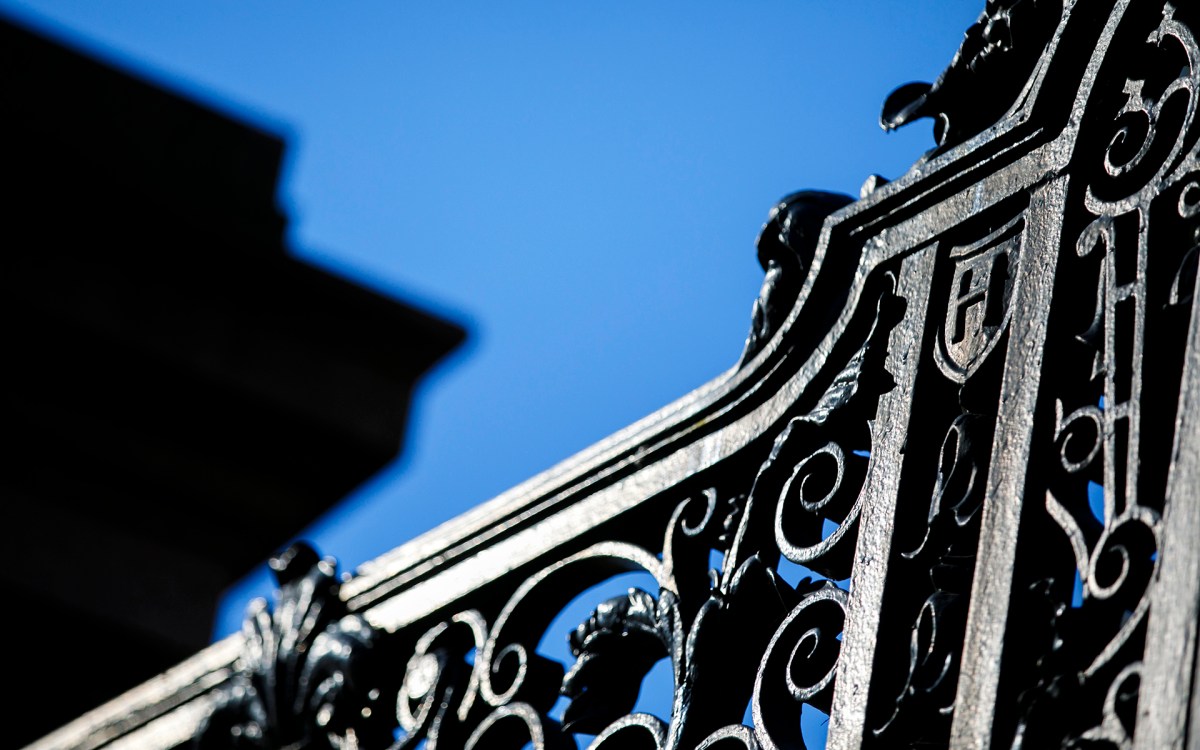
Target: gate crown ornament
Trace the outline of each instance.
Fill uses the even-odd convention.
[[[252,723],[269,747],[563,748],[595,731],[590,748],[797,748],[812,740],[812,716],[828,715],[828,748],[1195,748],[1197,615],[1200,604],[1200,504],[1191,501],[1200,472],[1200,312],[1195,301],[1200,230],[1199,7],[1155,0],[992,0],[937,83],[901,86],[883,106],[884,127],[935,117],[938,147],[893,184],[870,183],[857,203],[815,192],[792,195],[773,212],[758,245],[766,276],[740,366],[684,399],[471,513],[379,559],[339,586],[313,584],[331,615],[295,619],[314,569],[286,585],[273,617],[258,609],[254,635],[221,643],[150,685],[44,739],[37,748],[224,746],[243,744]],[[653,584],[605,602],[572,635],[573,667],[537,651],[555,616],[574,597],[619,572],[646,572]],[[646,668],[664,658],[675,685],[670,716],[630,713]],[[327,634],[339,664],[369,663],[365,678],[346,665],[320,672],[336,689],[317,693],[292,678]],[[266,708],[227,722],[250,684]],[[270,637],[273,669],[252,657]]]

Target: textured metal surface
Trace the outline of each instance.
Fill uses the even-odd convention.
[[[178,681],[82,720],[38,747],[173,746],[153,736],[194,737],[205,747],[571,748],[582,733],[598,748],[802,748],[801,712],[828,713],[830,748],[1197,748],[1193,687],[1200,588],[1200,511],[1193,497],[1200,473],[1200,310],[1196,303],[1200,250],[1200,51],[1195,38],[1200,8],[1155,0],[993,0],[938,82],[902,86],[884,105],[885,128],[930,116],[938,122],[938,146],[893,184],[871,180],[855,203],[815,191],[790,195],[772,212],[759,243],[765,276],[742,361],[724,377],[557,468],[377,561],[340,588],[313,555],[285,584],[273,616],[259,609],[237,666],[214,659],[211,686],[187,695]],[[644,571],[654,584],[601,602],[577,628],[547,634],[556,615],[579,593],[623,571]],[[631,714],[643,675],[664,659],[675,683],[671,715]],[[143,718],[96,742],[85,733],[127,708]],[[574,663],[561,664],[536,651],[545,636],[569,639]],[[562,695],[570,702],[557,720],[548,713]]]

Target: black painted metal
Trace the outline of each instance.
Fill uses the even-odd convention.
[[[591,748],[803,748],[802,707],[829,713],[829,748],[1197,748],[1193,688],[1200,586],[1200,409],[1200,306],[1195,305],[1200,238],[1199,6],[1153,0],[1019,0],[991,2],[938,83],[901,86],[884,107],[885,128],[928,115],[938,120],[938,147],[894,184],[871,180],[855,204],[817,192],[792,195],[773,212],[759,243],[766,277],[743,359],[726,377],[447,527],[387,555],[338,588],[315,557],[285,585],[273,619],[258,610],[235,666],[236,643],[197,661],[186,676],[123,704],[143,717],[110,735],[144,747],[168,747],[197,734],[203,747],[571,748],[575,733],[597,733]],[[617,572],[647,571],[658,585],[605,601],[569,637],[575,664],[558,664],[535,652],[553,618],[574,596]],[[643,674],[659,659],[669,659],[675,692],[670,716],[630,714]],[[85,734],[118,726],[109,712],[65,729],[42,747],[100,747]],[[571,700],[561,723],[546,714],[561,693]],[[793,585],[778,570],[791,564],[810,572]],[[220,675],[201,691],[197,675]]]

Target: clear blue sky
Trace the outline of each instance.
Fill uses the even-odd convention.
[[[288,160],[279,199],[291,220],[290,245],[301,258],[465,324],[471,341],[418,390],[406,454],[304,534],[350,569],[514,485],[719,375],[737,360],[761,277],[752,243],[770,205],[787,192],[814,187],[853,193],[871,172],[894,179],[933,144],[928,123],[886,136],[876,123],[882,99],[896,85],[936,77],[985,3],[981,0],[868,0],[419,3],[396,0],[352,2],[209,0],[0,0],[0,10],[287,138]],[[232,592],[215,630],[219,636],[237,627],[247,598],[270,590],[261,570]]]

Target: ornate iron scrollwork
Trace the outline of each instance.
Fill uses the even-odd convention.
[[[405,547],[342,585],[312,551],[300,547],[277,561],[282,592],[273,611],[260,604],[249,617],[241,663],[216,700],[207,687],[171,706],[213,703],[198,737],[202,747],[377,748],[534,748],[766,750],[807,747],[814,716],[828,716],[830,748],[1183,748],[1197,743],[1196,659],[1200,602],[1200,505],[1192,500],[1200,473],[1200,122],[1200,7],[1162,0],[992,0],[937,83],[901,87],[884,106],[886,128],[933,116],[939,146],[893,183],[872,180],[861,201],[810,191],[789,196],[773,209],[757,245],[766,276],[741,360],[723,379],[427,541]],[[616,574],[639,570],[645,583],[589,600],[579,623],[555,623],[570,602]],[[670,710],[656,716],[637,709],[644,679],[665,671],[670,677]],[[565,664],[538,651],[550,637],[570,646]]]
[[[741,493],[714,487],[677,502],[656,549],[609,541],[569,556],[523,581],[492,620],[470,609],[435,625],[417,640],[399,686],[372,686],[370,718],[382,693],[397,695],[394,724],[401,735],[390,747],[539,747],[570,746],[570,734],[597,734],[592,748],[625,747],[631,743],[666,749],[739,742],[754,748],[789,747],[799,742],[799,715],[802,704],[829,710],[847,591],[833,581],[849,578],[870,436],[867,421],[879,396],[892,382],[882,367],[884,340],[896,317],[890,281],[884,279],[861,327],[861,344],[849,352],[811,408],[788,422],[755,474],[744,478]],[[576,662],[568,669],[537,654],[536,645],[554,614],[576,592],[619,569],[638,569],[653,575],[658,593],[637,589],[599,604],[590,617],[567,635]],[[378,747],[357,722],[275,727],[276,715],[253,714],[257,734],[300,746]],[[336,586],[328,562],[315,562],[301,592],[288,574],[276,612],[274,633],[298,617],[294,600],[337,613]],[[671,660],[674,683],[673,715],[659,718],[631,713],[644,673],[662,658]],[[341,622],[319,638],[339,638],[346,629],[363,628],[361,643],[346,645],[346,659],[381,636],[354,620]],[[775,571],[782,558],[807,567],[813,574],[792,586]],[[359,695],[322,696],[322,715],[341,716]],[[761,729],[738,728],[747,704],[755,717],[790,716],[794,719],[760,720]],[[231,729],[219,710],[203,738]],[[559,693],[569,701],[559,721],[548,714]],[[722,568],[704,575],[712,552],[723,554]],[[298,646],[277,660],[288,665],[306,651]],[[292,557],[316,560],[310,549],[302,548]],[[249,622],[263,622],[265,609],[258,606]],[[849,442],[858,452],[827,440],[830,435]],[[299,645],[299,638],[275,639]]]

